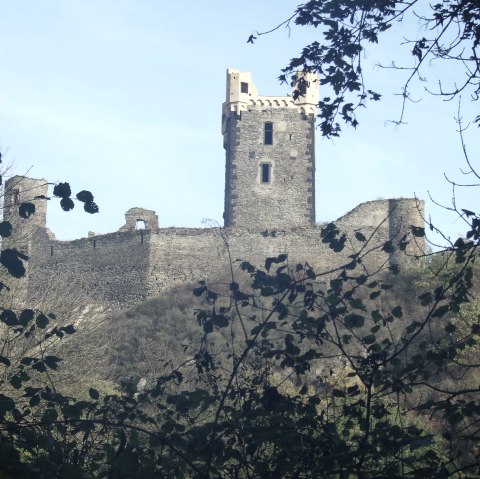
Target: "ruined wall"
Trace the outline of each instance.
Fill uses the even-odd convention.
[[[150,234],[149,296],[154,296],[175,284],[182,283],[196,282],[201,279],[215,279],[228,273],[229,263],[226,245],[227,242],[233,262],[237,259],[247,260],[258,266],[263,267],[265,258],[288,253],[291,266],[306,261],[319,272],[330,270],[350,261],[349,256],[360,252],[366,244],[355,239],[355,232],[361,232],[369,239],[368,250],[377,248],[369,254],[358,268],[367,273],[372,273],[382,266],[387,267],[394,263],[406,267],[415,261],[415,255],[420,254],[423,249],[423,241],[416,243],[409,232],[407,237],[410,242],[406,253],[388,255],[381,248],[390,239],[395,245],[401,237],[408,232],[411,225],[423,226],[423,202],[412,199],[382,200],[363,203],[335,222],[341,231],[348,235],[349,240],[341,253],[336,253],[320,240],[321,226],[308,226],[289,229],[267,229],[263,231],[241,228],[225,228],[221,233],[217,228],[203,229],[169,228],[159,230]],[[397,213],[393,220],[392,211]],[[396,226],[392,232],[392,222]]]
[[[85,297],[85,301],[111,308],[120,308],[140,302],[148,297],[149,243],[143,231],[120,232],[69,241],[58,241],[50,239],[44,230],[38,230],[32,240],[33,248],[29,267],[28,288],[28,302],[33,305],[49,294],[62,294],[62,290],[77,290]]]
[[[118,231],[135,231],[140,229],[151,230],[155,230],[159,228],[158,217],[155,212],[155,211],[137,207],[129,209],[125,214],[126,224]]]
[[[374,201],[361,204],[334,223],[350,237],[342,253],[335,253],[321,241],[321,226],[309,226],[286,229],[266,229],[226,228],[221,231],[217,228],[167,228],[152,230],[124,231],[66,242],[53,240],[44,229],[39,229],[32,238],[32,255],[29,266],[28,283],[28,303],[33,305],[49,294],[65,294],[65,291],[76,290],[84,296],[86,302],[109,308],[125,308],[161,293],[178,284],[195,283],[201,279],[215,280],[228,274],[229,268],[228,246],[233,261],[240,258],[263,268],[265,258],[287,253],[292,266],[306,261],[319,272],[332,269],[349,261],[349,255],[359,253],[365,244],[355,239],[355,232],[360,231],[368,238],[373,234],[367,249],[377,247],[358,268],[371,273],[394,262],[406,267],[412,259],[402,253],[389,256],[380,249],[389,238],[395,242],[407,231],[410,224],[422,226],[423,203],[411,199]],[[414,242],[408,249],[411,254],[419,253],[418,247]]]

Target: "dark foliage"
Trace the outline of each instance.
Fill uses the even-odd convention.
[[[293,21],[297,26],[317,28],[320,39],[305,46],[298,56],[292,59],[282,72],[280,80],[286,82],[298,70],[320,73],[320,84],[328,87],[332,94],[321,99],[319,116],[322,133],[327,137],[338,136],[341,130],[340,121],[355,128],[358,124],[357,111],[369,101],[379,101],[382,93],[371,90],[363,74],[366,53],[369,46],[382,41],[383,35],[393,27],[411,22],[416,25],[420,23],[421,28],[416,28],[417,37],[407,39],[401,29],[397,29],[399,47],[407,45],[412,55],[412,63],[408,65],[398,65],[392,56],[392,64],[385,66],[407,73],[399,93],[403,96],[404,102],[399,122],[403,121],[404,104],[410,99],[411,87],[415,81],[425,82],[423,70],[438,60],[452,65],[449,72],[457,73],[451,85],[444,79],[440,78],[439,85],[433,93],[450,100],[462,92],[468,93],[472,100],[478,100],[480,92],[480,8],[477,0],[447,0],[431,3],[421,0],[398,1],[394,0],[369,2],[353,0],[333,0],[327,1],[311,0],[298,6],[293,15],[283,23],[267,32],[257,32],[256,36],[251,35],[248,42],[253,43],[259,36],[270,33],[283,25],[289,26]],[[480,115],[474,120],[479,123]]]

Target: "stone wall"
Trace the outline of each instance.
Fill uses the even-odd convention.
[[[318,79],[315,75],[298,73],[306,81],[296,86],[304,91],[300,96],[271,97],[259,96],[249,73],[228,69],[226,100],[223,105],[222,130],[226,150],[225,229],[158,228],[158,218],[154,211],[136,207],[126,211],[126,223],[118,232],[65,242],[56,240],[46,227],[46,200],[37,197],[47,195],[47,181],[20,177],[10,178],[5,187],[5,217],[14,225],[15,237],[4,241],[3,248],[13,245],[30,256],[26,277],[18,282],[18,297],[25,306],[38,304],[44,296],[77,292],[87,302],[106,308],[125,308],[162,292],[177,284],[193,283],[199,280],[223,277],[230,267],[230,260],[242,259],[262,267],[266,258],[288,253],[290,265],[307,262],[319,272],[329,271],[349,261],[349,256],[371,251],[360,266],[368,273],[393,264],[408,265],[414,255],[423,252],[424,242],[411,242],[407,249],[408,256],[402,253],[387,254],[381,249],[386,240],[396,243],[409,233],[409,225],[424,226],[423,203],[412,199],[381,200],[363,203],[336,221],[337,227],[349,237],[343,252],[336,254],[321,239],[321,228],[315,224],[315,116],[318,99]],[[26,221],[18,216],[18,206],[24,201],[34,201],[36,214]],[[273,137],[265,138],[265,123],[273,127]],[[354,238],[359,231],[369,240],[367,244]],[[262,165],[268,165],[266,181]]]
[[[263,268],[265,258],[288,253],[291,267],[306,261],[319,272],[333,269],[349,261],[348,255],[359,253],[366,244],[355,239],[355,233],[361,231],[369,240],[368,249],[376,248],[359,267],[369,273],[394,261],[405,267],[412,259],[404,254],[389,256],[380,249],[389,238],[396,242],[411,224],[422,226],[423,204],[411,199],[373,201],[362,204],[335,222],[342,232],[347,234],[349,239],[343,253],[335,253],[321,241],[321,226],[276,229],[218,228],[165,228],[153,230],[124,231],[66,242],[54,240],[43,227],[38,229],[31,239],[32,248],[28,276],[28,303],[33,304],[53,288],[55,294],[62,294],[62,289],[75,288],[92,304],[115,309],[128,307],[148,298],[153,297],[178,284],[195,283],[201,279],[213,280],[225,277],[229,270],[229,250],[232,260],[243,259]],[[408,251],[412,255],[420,251],[413,241]]]
[[[141,229],[150,230],[155,230],[159,228],[158,217],[155,212],[155,211],[137,207],[135,207],[128,210],[125,214],[126,224],[118,231],[133,231]]]
[[[226,168],[225,223],[226,227],[254,228],[271,227],[284,228],[315,223],[315,202],[314,191],[315,169],[314,144],[315,117],[303,114],[299,109],[258,109],[253,106],[250,110],[239,115],[232,112],[227,119],[226,134],[228,140],[226,146],[227,163]],[[273,145],[264,144],[264,125],[267,121],[273,124]],[[261,173],[262,163],[270,166],[270,181],[262,184]]]
[[[32,237],[32,252],[29,266],[28,283],[28,298],[33,305],[51,289],[52,279],[56,279],[54,288],[61,288],[54,294],[62,294],[62,289],[77,288],[86,299],[94,304],[111,308],[120,308],[138,303],[148,297],[148,279],[150,247],[147,235],[143,230],[130,232],[120,232],[69,241],[59,241],[50,239],[43,228]]]

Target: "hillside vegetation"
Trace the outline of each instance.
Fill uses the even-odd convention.
[[[5,440],[0,446],[9,477],[199,477],[244,477],[418,478],[473,477],[479,472],[478,427],[480,413],[478,377],[480,328],[475,244],[461,240],[449,251],[418,260],[410,270],[400,271],[394,267],[369,274],[362,259],[372,251],[365,247],[348,262],[329,272],[315,271],[307,264],[289,265],[287,255],[266,259],[261,268],[244,261],[233,264],[232,277],[175,288],[128,311],[107,314],[85,308],[75,326],[34,310],[4,310],[1,316],[4,328],[0,406],[0,429]],[[336,252],[343,246],[339,230],[331,224],[322,239]],[[387,252],[405,247],[402,241],[397,246],[389,242],[380,247]],[[363,235],[357,234],[359,241],[369,242]],[[418,227],[413,234],[424,235]]]

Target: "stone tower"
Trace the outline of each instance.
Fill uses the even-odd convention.
[[[315,74],[297,72],[297,88],[302,94],[295,99],[293,94],[285,97],[268,97],[259,95],[251,79],[251,74],[229,69],[227,73],[226,101],[223,105],[222,130],[226,155],[226,171],[224,220],[225,226],[255,229],[286,228],[315,224],[315,123],[318,100],[318,80]]]
[[[11,223],[13,228],[13,232],[12,236],[3,240],[3,247],[14,247],[28,255],[29,253],[29,243],[33,234],[39,228],[46,228],[46,218],[48,187],[47,181],[43,179],[35,179],[22,176],[14,176],[6,181],[4,191],[3,219]],[[19,208],[22,203],[34,203],[36,212],[26,219],[20,216],[19,212]]]
[[[4,189],[3,219],[10,222],[12,226],[12,235],[2,239],[2,250],[9,248],[14,248],[27,257],[31,258],[35,233],[40,229],[46,229],[46,218],[48,187],[47,181],[43,179],[34,179],[22,176],[14,176],[6,181]],[[23,261],[25,276],[14,281],[10,276],[6,283],[16,292],[11,299],[11,307],[26,307],[28,295],[28,285],[31,261]],[[25,219],[21,216],[19,210],[23,202],[35,204],[35,212]]]

